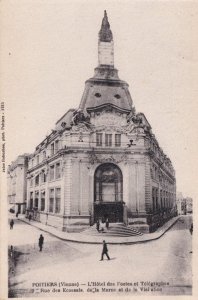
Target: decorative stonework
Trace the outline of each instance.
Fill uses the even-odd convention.
[[[72,126],[71,133],[74,132],[82,132],[80,133],[85,132],[90,132],[91,131],[89,127],[84,123],[79,123],[76,125]]]
[[[122,162],[126,163],[128,159],[127,155],[126,153],[120,154],[100,154],[90,153],[88,157],[90,165],[91,164],[100,163],[111,162],[118,163]]]
[[[123,126],[127,125],[127,120],[123,116],[121,113],[117,113],[113,110],[105,110],[101,112],[99,112],[93,116],[95,117],[91,117],[91,123],[95,125],[95,126],[106,125],[114,125],[114,126],[118,124],[121,126]]]

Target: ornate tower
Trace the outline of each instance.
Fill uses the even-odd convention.
[[[104,16],[102,22],[101,28],[99,32],[98,49],[98,60],[99,66],[105,65],[114,67],[114,53],[113,36],[111,31],[110,26],[107,15],[106,10],[104,12]]]
[[[122,111],[128,114],[132,111],[132,100],[128,88],[128,84],[124,81],[120,80],[118,74],[118,70],[114,66],[114,52],[113,35],[111,31],[106,11],[104,11],[104,16],[102,22],[101,28],[98,35],[99,36],[98,43],[98,67],[95,68],[95,73],[93,77],[87,80],[85,84],[85,89],[81,101],[79,108],[86,114],[94,109],[105,109],[109,105]]]

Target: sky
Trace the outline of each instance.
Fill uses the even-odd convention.
[[[198,5],[197,1],[103,1],[31,0],[9,1],[2,1],[0,13],[1,17],[0,25],[1,31],[1,53],[0,57],[2,86],[0,91],[1,101],[5,101],[6,115],[6,160],[7,164],[16,159],[19,154],[32,153],[36,147],[54,127],[56,121],[69,109],[78,107],[83,93],[85,81],[94,75],[94,69],[98,63],[97,51],[99,31],[104,12],[106,9],[114,38],[114,58],[115,66],[119,71],[120,79],[125,80],[129,85],[129,89],[137,112],[144,112],[161,147],[170,158],[176,171],[177,190],[182,192],[184,196],[197,197],[197,153],[198,137],[197,72],[198,62],[197,35]]]

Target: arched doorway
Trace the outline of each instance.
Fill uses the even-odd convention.
[[[94,219],[95,223],[98,219],[106,220],[108,218],[110,222],[123,222],[123,178],[122,173],[119,167],[112,163],[104,163],[97,168],[95,172],[94,179]]]

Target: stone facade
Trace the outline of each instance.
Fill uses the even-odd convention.
[[[23,154],[25,155],[19,155],[17,159],[8,166],[7,177],[7,186],[8,204],[9,208],[14,212],[25,213],[27,201],[27,177],[28,161],[29,155],[27,154]]]
[[[113,50],[113,38],[106,12],[105,13],[99,35],[98,53],[99,64],[93,77],[86,81],[85,88],[78,110],[71,109],[58,121],[52,133],[38,145],[29,162],[28,173],[28,214],[31,213],[35,219],[65,231],[79,231],[95,223],[99,218],[103,220],[108,218],[110,222],[121,222],[147,232],[152,231],[174,215],[176,211],[176,188],[175,173],[170,160],[163,152],[158,143],[144,114],[136,112],[129,92],[127,83],[119,79],[118,72],[114,67]]]

